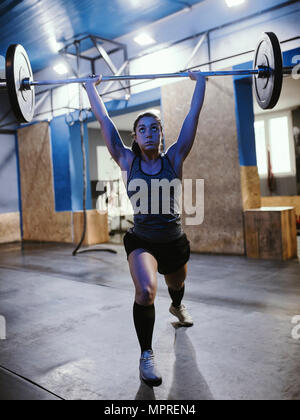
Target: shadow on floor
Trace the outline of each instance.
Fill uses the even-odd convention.
[[[173,382],[169,391],[168,400],[214,400],[213,396],[206,381],[200,372],[198,367],[195,349],[194,348],[190,339],[186,333],[188,327],[183,327],[177,323],[172,324],[175,329],[175,355],[176,357],[174,367]]]
[[[190,339],[186,333],[187,327],[183,327],[180,323],[172,323],[175,330],[175,340],[174,349],[176,358],[174,363],[173,380],[167,400],[214,400],[213,396],[206,381],[200,372],[197,363],[195,350]],[[136,395],[135,400],[155,400],[156,398],[153,388],[141,382],[140,387]]]
[[[135,400],[148,400],[148,401],[152,400],[156,400],[156,399],[153,387],[147,385],[141,381],[141,383],[138,391],[136,395]]]

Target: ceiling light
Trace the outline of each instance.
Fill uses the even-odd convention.
[[[244,3],[245,0],[226,0],[226,3],[228,7],[234,7],[239,5],[243,3]]]
[[[48,42],[50,47],[53,52],[57,53],[63,46],[63,44],[56,41],[56,40],[55,36],[49,36]]]
[[[68,73],[68,69],[66,65],[62,63],[60,63],[56,65],[52,68],[59,74],[62,75]]]
[[[135,42],[142,46],[147,46],[155,43],[156,42],[152,37],[145,33],[143,33],[134,38],[134,40]]]

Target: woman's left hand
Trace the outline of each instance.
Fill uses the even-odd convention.
[[[188,71],[190,79],[199,82],[197,81],[202,81],[204,84],[206,80],[204,76],[203,76],[201,71],[199,70],[195,71]]]

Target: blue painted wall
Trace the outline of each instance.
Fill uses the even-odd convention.
[[[117,115],[127,114],[125,113],[133,112],[147,108],[155,107],[160,105],[161,101],[161,88],[155,88],[149,90],[131,95],[129,101],[121,100],[115,100],[105,103],[106,108],[111,118]]]
[[[65,116],[61,116],[53,119],[50,125],[51,131],[52,156],[53,162],[53,169],[55,196],[55,211],[79,211],[83,209],[83,171],[81,145],[80,128],[79,121],[70,127],[65,121]],[[90,185],[89,166],[87,162],[87,199],[86,206],[88,210],[91,209],[91,196]],[[87,161],[89,160],[88,151],[88,138],[87,127],[85,123],[84,135],[84,139],[87,157]]]
[[[80,125],[79,121],[72,126],[70,128],[69,155],[71,188],[72,192],[71,198],[73,211],[79,211],[83,209],[83,163],[81,147]],[[87,126],[85,123],[84,132],[84,140],[86,153],[87,167],[87,197],[86,206],[87,210],[92,209],[91,193],[90,186],[90,176],[88,146],[88,135]]]
[[[254,122],[253,100],[252,77],[244,76],[235,76],[234,79],[235,106],[237,130],[240,166],[257,166],[255,141]],[[240,70],[252,68],[252,62],[248,62],[240,65],[234,66],[234,70]]]
[[[296,63],[292,63],[292,60],[294,56],[298,56],[300,55],[300,47],[298,48],[297,48],[287,51],[283,53],[283,66],[294,66]],[[299,63],[300,63],[299,56],[297,63]]]
[[[71,184],[69,166],[69,154],[70,132],[69,127],[65,121],[65,117],[61,116],[53,119],[51,122],[50,127],[52,151],[53,171],[54,180],[55,202],[55,209],[57,212],[62,211],[69,211],[72,209],[71,198]]]

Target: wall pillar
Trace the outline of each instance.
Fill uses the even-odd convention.
[[[260,182],[257,165],[255,140],[254,123],[253,98],[252,89],[252,78],[240,76],[234,78],[235,101],[238,139],[239,156],[241,176],[241,181],[243,204],[244,211],[245,209],[261,208],[261,199]],[[235,67],[235,69],[241,69],[250,66],[249,62]]]

